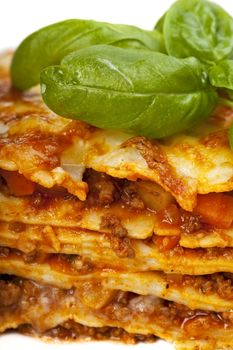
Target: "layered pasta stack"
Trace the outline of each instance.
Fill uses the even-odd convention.
[[[128,135],[119,131],[101,130],[81,122],[68,120],[54,114],[45,107],[36,89],[21,93],[11,89],[8,69],[11,54],[1,55],[0,80],[0,237],[0,332],[15,329],[43,335],[77,338],[83,335],[100,339],[121,337],[127,341],[150,340],[155,336],[171,341],[180,349],[221,349],[230,347],[233,343],[233,220],[233,154],[228,144],[227,129],[232,119],[232,111],[225,108],[218,108],[209,120],[188,133],[178,135],[159,141]]]

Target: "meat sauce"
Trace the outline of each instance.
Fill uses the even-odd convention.
[[[25,263],[30,264],[48,264],[53,269],[64,273],[71,274],[77,274],[75,273],[84,274],[94,272],[96,268],[87,258],[82,257],[78,255],[70,254],[48,254],[40,252],[34,251],[27,254],[22,252],[18,250],[5,247],[0,247],[0,259],[12,259],[20,257]]]
[[[109,267],[102,264],[95,264],[84,257],[73,254],[49,254],[34,252],[27,254],[23,253],[16,249],[12,249],[5,247],[0,247],[0,258],[9,260],[16,258],[20,258],[27,264],[48,264],[52,270],[71,275],[87,275],[94,272],[101,273],[101,271],[108,271]],[[201,276],[196,276],[176,274],[167,274],[160,272],[161,276],[166,279],[167,284],[166,288],[174,287],[176,289],[181,290],[185,287],[190,287],[202,295],[206,295],[207,296],[215,294],[221,298],[227,300],[233,300],[233,274],[224,272]],[[117,269],[110,269],[113,273],[118,271]],[[119,265],[119,272],[122,269]],[[95,279],[98,280],[98,275]]]
[[[162,230],[162,228],[169,229],[176,228],[178,233],[184,233],[189,234],[198,232],[200,230],[209,230],[216,227],[225,229],[232,227],[233,215],[233,198],[231,194],[214,193],[205,195],[199,195],[196,208],[195,207],[193,214],[184,210],[176,203],[167,200],[164,204],[165,207],[161,209],[158,203],[158,208],[156,211],[154,203],[149,203],[145,199],[146,197],[150,198],[150,202],[159,202],[163,194],[159,194],[157,199],[155,191],[153,200],[147,187],[140,188],[141,182],[132,182],[125,180],[117,179],[103,173],[99,173],[88,169],[84,175],[84,180],[88,185],[89,191],[86,202],[76,200],[76,204],[79,204],[80,209],[85,208],[89,209],[101,207],[108,208],[112,207],[127,208],[131,210],[132,220],[135,212],[135,214],[142,212],[155,216],[157,223]],[[53,202],[56,198],[75,199],[75,197],[68,193],[67,190],[61,187],[55,187],[51,189],[47,189],[40,186],[27,179],[22,175],[16,172],[0,170],[0,174],[7,184],[10,194],[18,196],[27,196],[33,195],[35,207],[36,210],[45,208]],[[143,188],[145,198],[140,194]],[[3,192],[5,186],[1,185]],[[225,215],[219,215],[224,211]]]
[[[214,273],[216,274],[201,276],[181,275],[173,274],[169,274],[165,275],[167,282],[167,289],[172,286],[176,288],[180,288],[182,286],[186,287],[188,286],[193,288],[201,294],[208,296],[212,294],[216,294],[222,298],[228,300],[233,300],[233,275],[229,273]]]
[[[215,330],[221,330],[224,335],[224,330],[233,328],[231,312],[220,313],[197,310],[191,310],[185,306],[158,298],[153,296],[141,296],[133,293],[118,291],[105,305],[97,310],[90,308],[90,312],[94,315],[108,322],[116,320],[123,326],[132,319],[145,319],[145,328],[147,328],[147,323],[155,324],[169,331],[176,329],[184,339],[201,339]],[[62,304],[65,305],[67,299],[72,296],[72,302],[73,308],[79,307],[80,303],[79,296],[79,291],[74,289],[64,290],[49,286],[45,286],[19,278],[12,277],[1,280],[0,297],[0,316],[7,320],[7,315],[14,313],[18,315],[23,314],[27,309],[27,315],[30,307],[39,306],[40,317],[43,317],[43,312],[47,313],[53,311]],[[76,324],[67,322],[59,326],[62,328],[44,330],[43,333],[55,337],[59,337],[59,333],[64,335],[62,337],[68,338],[71,333],[65,330],[75,330]],[[29,324],[37,331],[36,321],[32,312],[31,316],[27,316]],[[99,333],[99,329],[91,329],[92,335]],[[71,338],[74,338],[79,333],[78,327]],[[81,331],[83,330],[81,325]]]
[[[108,340],[116,341],[120,341],[126,344],[136,344],[140,342],[151,343],[157,340],[156,336],[152,335],[133,334],[126,332],[123,328],[105,327],[91,327],[82,325],[71,320],[70,320],[63,323],[56,327],[50,329],[44,332],[37,332],[31,327],[33,326],[25,325],[19,326],[18,331],[24,334],[36,336],[41,336],[47,339],[57,339],[67,341],[88,340],[103,341]]]

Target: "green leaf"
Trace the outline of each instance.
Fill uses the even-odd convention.
[[[63,57],[72,52],[92,45],[103,44],[108,44],[117,46],[137,48],[158,51],[164,51],[164,45],[162,37],[160,33],[149,32],[133,26],[113,24],[88,20],[73,19],[53,24],[43,28],[27,37],[16,50],[11,67],[11,73],[13,85],[17,88],[24,90],[29,88],[39,83],[40,72],[44,68],[50,65],[59,64]]]
[[[226,60],[220,62],[212,67],[211,68],[209,72],[209,78],[212,85],[219,88],[224,88],[233,90],[233,60]]]
[[[154,29],[160,32],[161,33],[163,33],[163,27],[165,19],[166,13],[168,12],[165,12],[159,19],[156,23],[154,27]]]
[[[167,53],[166,46],[165,48],[165,43],[163,33],[163,26],[166,14],[165,12],[164,15],[161,17],[160,18],[155,25],[153,32],[157,36],[159,36],[158,39],[160,38],[160,40],[163,46],[162,45],[163,49],[164,50],[156,50],[161,52],[163,53]]]
[[[233,124],[232,124],[229,130],[229,134],[228,132],[230,146],[233,152]]]
[[[52,66],[43,70],[41,76],[41,90],[44,101],[53,111],[65,117],[82,120],[100,128],[113,129],[123,129],[136,134],[154,138],[159,138],[170,135],[188,128],[197,122],[208,116],[215,106],[217,98],[215,91],[209,83],[207,75],[199,61],[194,58],[179,59],[162,54],[143,50],[124,49],[103,45],[99,45],[80,50],[65,57],[62,61],[60,66]]]
[[[165,45],[169,55],[177,57],[188,57],[193,56],[208,64],[228,58],[232,51],[233,47],[233,18],[219,6],[211,2],[204,0],[177,0],[168,11],[164,19],[163,32],[165,40]]]

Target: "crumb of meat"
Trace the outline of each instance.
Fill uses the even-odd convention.
[[[136,188],[135,184],[127,181],[125,181],[124,185],[120,187],[123,188],[121,195],[121,198],[124,203],[132,209],[141,210],[145,209],[145,205],[143,201],[140,197],[138,193],[137,186]]]
[[[114,182],[114,179],[110,176],[106,174],[89,170],[85,173],[85,178],[87,182],[89,187],[89,191],[87,199],[89,205],[92,206],[105,206],[110,204],[115,200],[116,194],[116,190]]]
[[[122,226],[120,219],[115,215],[109,214],[108,214],[102,217],[101,225],[101,228],[107,230],[105,229],[110,230],[113,235],[120,238],[125,237],[126,237],[128,233],[126,229]]]
[[[114,215],[108,214],[102,217],[101,225],[101,229],[106,230],[110,230],[110,234],[105,236],[108,237],[108,238],[112,248],[117,255],[122,258],[134,258],[135,254],[133,247],[132,247],[130,239],[127,237],[128,233],[126,229],[122,226],[120,219],[116,216]]]
[[[20,297],[21,291],[20,287],[19,287],[13,283],[6,281],[0,280],[0,307],[5,307],[10,306],[17,303]]]

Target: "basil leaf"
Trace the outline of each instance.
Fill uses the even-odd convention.
[[[100,128],[113,129],[123,129],[136,134],[154,138],[159,138],[170,135],[188,128],[196,122],[208,116],[216,104],[216,93],[209,83],[207,75],[199,61],[195,58],[179,59],[159,53],[118,48],[104,45],[99,45],[80,50],[65,57],[59,66],[48,67],[41,72],[41,90],[44,101],[53,111],[65,117],[82,120]]]
[[[227,58],[231,54],[233,47],[233,22],[232,17],[219,6],[213,3],[203,0],[177,0],[168,11],[164,19],[163,32],[164,35],[166,48],[169,54],[176,57],[188,57],[193,56],[208,64]]]
[[[166,11],[159,19],[156,23],[154,27],[154,29],[160,32],[161,33],[163,33],[163,28],[165,17],[167,13]]]
[[[224,88],[233,90],[233,60],[226,60],[220,62],[212,67],[211,68],[209,72],[209,76],[210,82],[213,86],[220,88]]]
[[[163,44],[163,50],[156,50],[161,52],[163,53],[167,53],[166,46],[165,48],[165,43],[163,35],[163,27],[166,14],[166,11],[163,16],[160,17],[156,24],[154,28],[154,31],[153,31],[157,36],[160,35],[162,46]]]
[[[133,26],[113,24],[88,20],[71,19],[53,24],[43,28],[27,37],[16,50],[11,67],[11,71],[13,86],[22,90],[27,89],[39,83],[39,77],[42,69],[50,65],[59,64],[62,58],[68,54],[79,49],[93,45],[100,44],[108,44],[117,46],[137,48],[159,51],[164,51],[164,45],[162,37],[160,33],[155,34],[154,31],[149,32]]]
[[[220,103],[231,108],[233,108],[233,100],[232,102],[233,96],[233,60],[227,60],[220,62],[216,65],[213,66],[209,71],[209,77],[210,83],[214,86],[218,88],[223,88],[223,90],[228,97],[229,98],[224,98],[220,97],[219,99],[219,103]],[[233,149],[233,123],[229,130],[228,137],[229,135],[229,141],[232,151]]]

